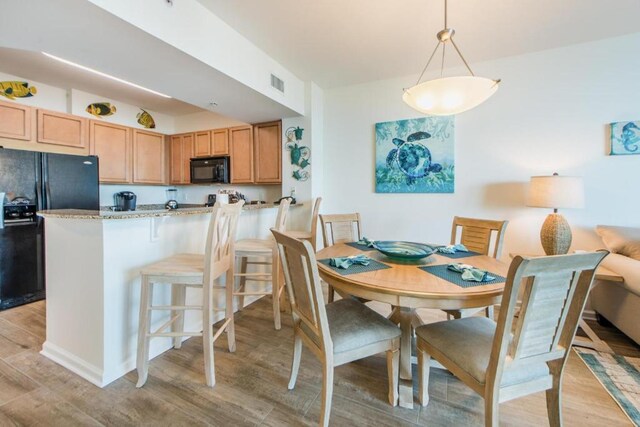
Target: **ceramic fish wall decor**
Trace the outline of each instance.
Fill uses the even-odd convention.
[[[86,111],[88,113],[99,118],[113,115],[116,111],[116,107],[108,102],[96,102],[98,103],[93,103],[87,106]]]
[[[141,112],[137,114],[137,122],[141,125],[145,127],[147,129],[154,129],[156,126],[155,122],[152,116],[145,110],[141,108]]]
[[[37,93],[36,87],[29,87],[29,82],[13,81],[2,81],[0,84],[0,95],[12,100],[18,98],[22,98],[31,97]]]

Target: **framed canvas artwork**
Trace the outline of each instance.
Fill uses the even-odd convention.
[[[422,118],[376,123],[375,127],[376,141],[376,193],[453,193],[455,177],[454,154],[454,116],[429,116]]]
[[[627,122],[618,122],[610,124],[610,135],[611,155],[619,155],[640,154],[640,121],[631,121]]]

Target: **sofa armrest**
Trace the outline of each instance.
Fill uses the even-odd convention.
[[[639,296],[640,296],[640,261],[619,254],[611,253],[603,260],[601,265],[610,270],[620,275],[624,278],[624,282],[623,286],[631,292]]]

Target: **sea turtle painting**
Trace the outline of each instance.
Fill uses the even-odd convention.
[[[375,192],[380,193],[453,193],[455,188],[454,123],[454,116],[428,116],[417,118],[375,123],[376,154],[375,159]]]
[[[418,141],[426,140],[432,136],[428,132],[419,131],[408,136],[407,141],[397,138],[393,138],[393,142],[396,147],[389,152],[387,156],[387,164],[389,167],[396,166],[406,175],[408,183],[413,183],[417,178],[421,178],[432,172],[441,172],[442,166],[437,163],[433,163],[431,153],[428,148]]]

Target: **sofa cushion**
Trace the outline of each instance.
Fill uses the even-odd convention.
[[[620,254],[632,258],[636,260],[640,260],[640,228],[597,225],[596,230],[597,234],[602,238],[604,244],[611,252]]]
[[[439,322],[421,326],[416,329],[416,333],[419,338],[424,340],[441,352],[455,364],[474,378],[484,385],[486,378],[486,372],[490,359],[496,327],[496,323],[492,320],[485,317],[469,317],[455,320]],[[526,364],[518,368],[504,369],[501,386],[513,385],[539,378],[549,374],[547,363],[541,362],[532,365]]]
[[[597,280],[597,286],[599,286],[602,281],[602,286],[621,286],[634,294],[640,296],[640,261],[618,254],[609,254],[602,262],[602,266],[616,273],[624,278],[624,283],[618,283]]]

